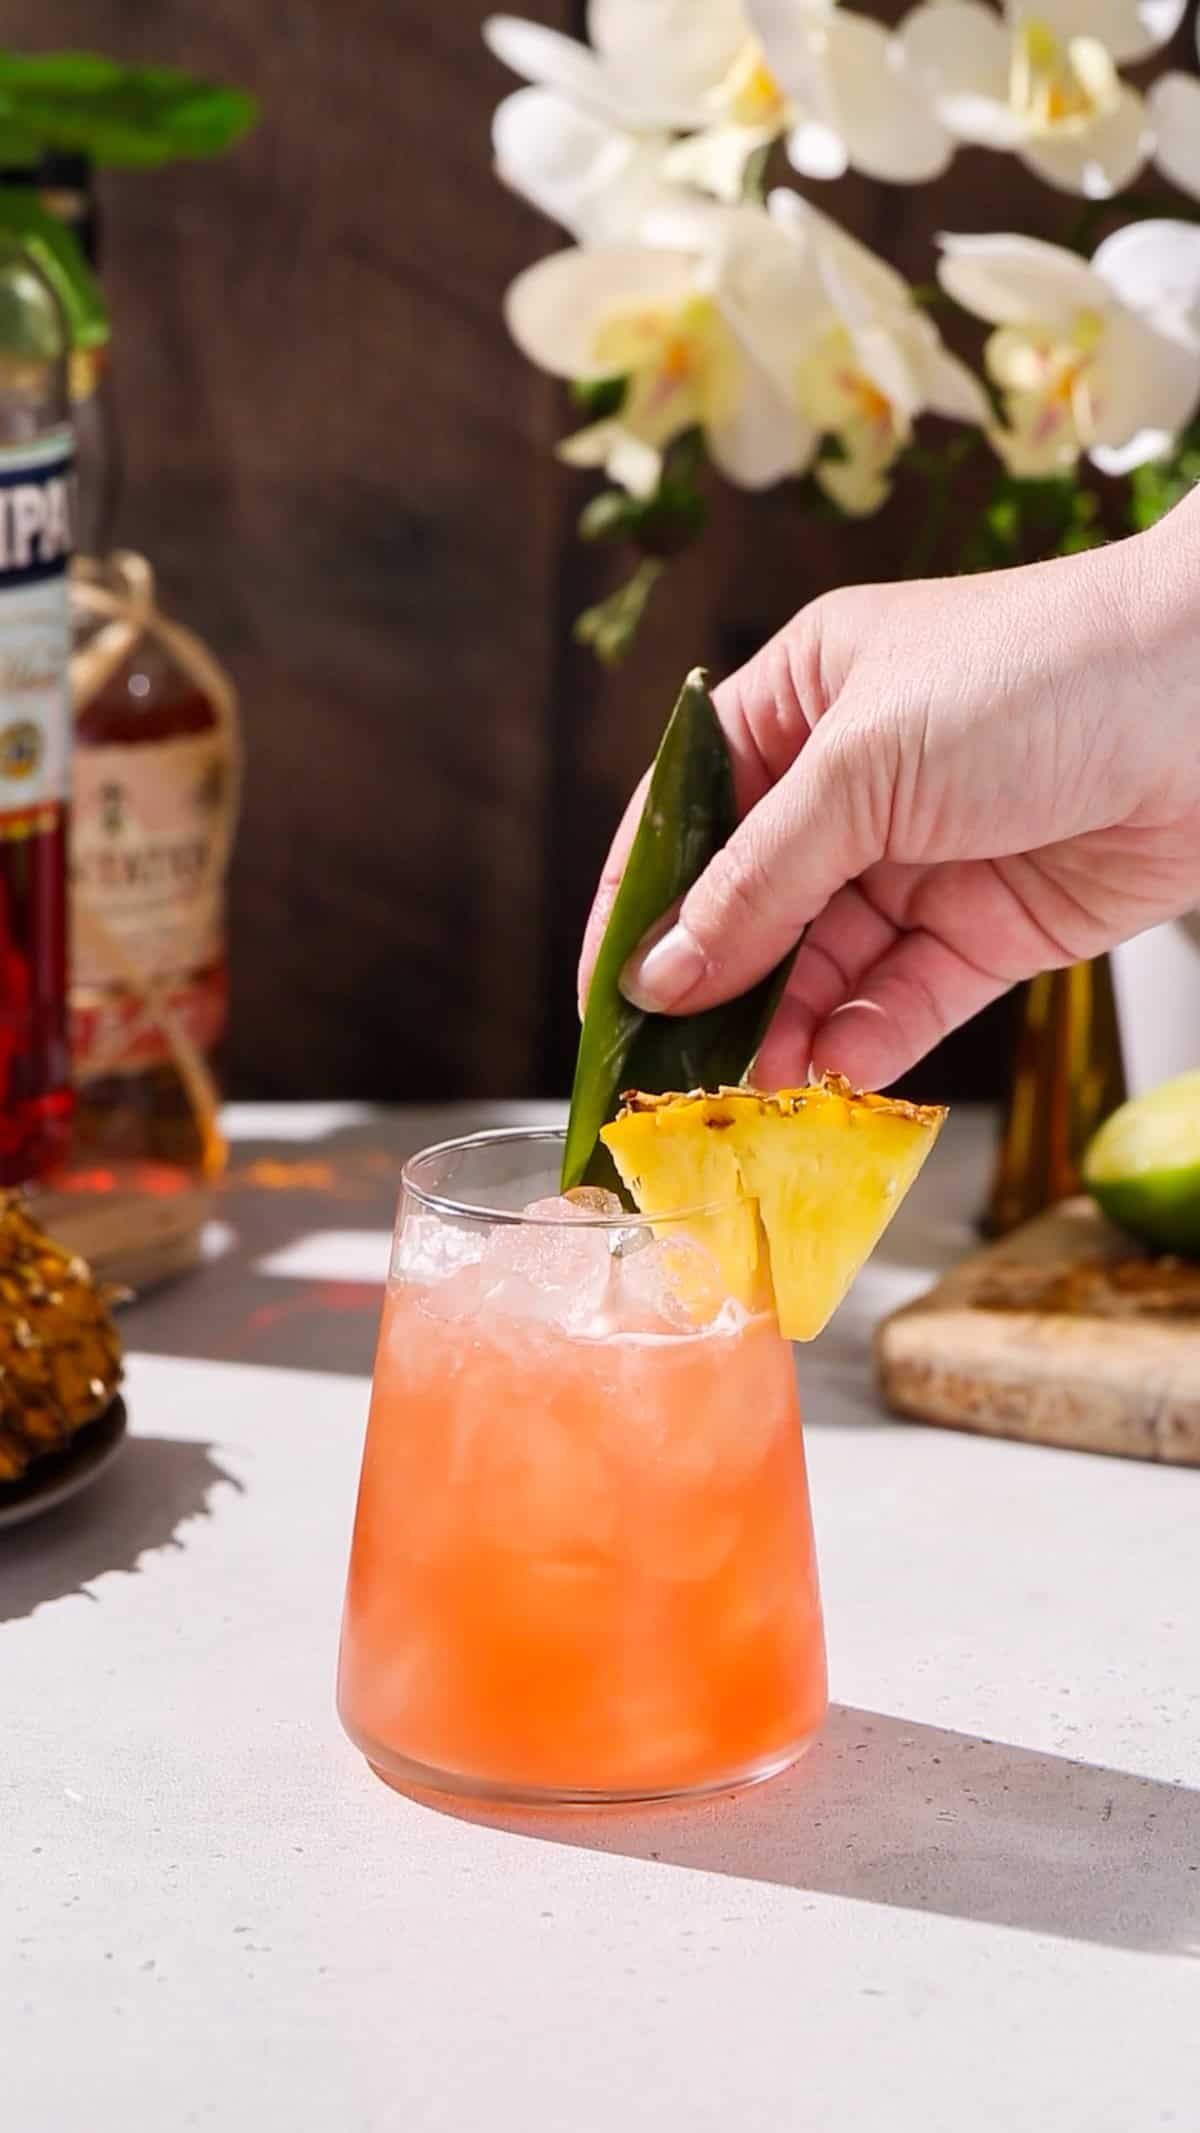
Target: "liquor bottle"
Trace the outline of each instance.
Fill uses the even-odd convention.
[[[67,577],[72,492],[69,381],[70,336],[65,316],[49,284],[16,240],[0,235],[0,1186],[40,1178],[66,1153],[71,1112],[66,976],[66,820],[71,727]]]
[[[121,446],[108,345],[96,348],[73,348],[70,355],[71,427],[75,439],[74,548],[83,555],[108,555],[121,495],[122,468]],[[88,157],[47,151],[36,164],[0,165],[0,188],[36,195],[43,208],[71,232],[88,266],[96,271],[103,231],[93,169]]]
[[[151,1161],[211,1177],[223,1166],[224,1150],[217,1119],[219,1075],[227,1014],[225,879],[236,816],[241,756],[235,694],[226,673],[197,638],[160,610],[149,565],[140,556],[120,551],[104,567],[80,560],[73,582],[75,747],[72,835],[72,1036],[77,1104],[75,1140],[79,1153],[112,1162]]]
[[[110,551],[122,487],[123,466],[109,344],[72,350],[70,368],[71,409],[75,459],[75,550],[81,554],[103,557]],[[58,217],[75,236],[87,265],[94,271],[99,268],[103,230],[92,163],[85,155],[47,152],[37,170],[35,184],[44,208]]]
[[[1037,976],[1024,988],[1011,1080],[983,1227],[985,1234],[999,1238],[1080,1189],[1080,1160],[1094,1131],[1126,1097],[1126,1084],[1109,958],[1103,957]]]

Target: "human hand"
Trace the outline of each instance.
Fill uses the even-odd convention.
[[[623,987],[637,1006],[688,1014],[742,993],[774,966],[808,926],[785,998],[758,1059],[753,1079],[767,1087],[803,1082],[810,1066],[842,1072],[857,1086],[886,1087],[945,1035],[1022,977],[1094,955],[1200,899],[1200,491],[1151,531],[1087,554],[987,576],[847,589],[816,600],[714,695],[732,753],[741,821],[731,840],[628,965]],[[644,786],[634,795],[603,872],[580,959],[582,999],[640,810]]]

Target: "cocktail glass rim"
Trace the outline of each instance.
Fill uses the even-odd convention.
[[[656,1229],[727,1214],[747,1204],[746,1198],[735,1195],[653,1215],[624,1210],[613,1215],[580,1211],[578,1216],[532,1214],[522,1209],[506,1209],[454,1197],[452,1193],[421,1183],[417,1174],[422,1166],[431,1165],[438,1159],[504,1143],[563,1144],[566,1126],[513,1126],[487,1129],[430,1144],[405,1160],[400,1173],[403,1193],[431,1211],[451,1219],[578,1230],[585,1227],[606,1232],[623,1232],[640,1227]]]

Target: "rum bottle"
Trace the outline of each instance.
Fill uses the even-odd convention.
[[[71,725],[67,568],[71,543],[72,469],[69,381],[70,339],[66,318],[50,285],[17,241],[0,235],[0,1187],[40,1178],[66,1153],[71,1111],[67,1015],[66,831]]]
[[[225,879],[236,815],[241,756],[235,695],[228,677],[200,640],[160,610],[149,564],[138,555],[120,550],[102,566],[81,558],[72,584],[76,631],[73,661],[76,754],[72,836],[73,918],[72,1030],[77,1103],[76,1144],[80,1153],[113,1161],[151,1161],[210,1176],[222,1168],[224,1152],[217,1116],[228,985],[225,927]]]

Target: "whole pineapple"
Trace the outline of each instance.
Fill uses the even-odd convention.
[[[102,1414],[112,1401],[122,1375],[120,1344],[106,1299],[85,1262],[61,1248],[41,1231],[20,1198],[0,1198],[0,1487],[21,1478],[32,1460],[62,1449],[79,1429]]]

